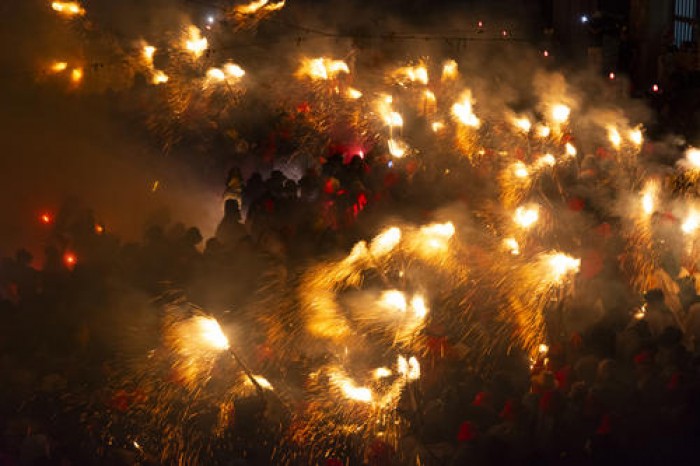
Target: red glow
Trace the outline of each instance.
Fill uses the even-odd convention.
[[[508,31],[504,30],[503,29],[501,33],[503,37],[506,37],[508,35]]]
[[[549,57],[549,52],[548,50],[544,50],[543,52],[543,56],[545,57]]]
[[[614,80],[616,76],[614,72],[610,72],[609,74],[609,78],[610,80]]]
[[[479,28],[483,28],[483,21],[479,20],[481,21],[478,21],[478,26]]]
[[[66,252],[63,257],[64,263],[69,269],[72,269],[77,263],[77,258],[75,254],[71,252]]]
[[[652,91],[655,93],[658,93],[660,89],[659,88],[658,84],[654,84],[652,87]]]
[[[44,212],[46,213],[42,213],[39,218],[42,223],[46,225],[50,224],[54,221],[53,220],[52,216],[48,213]]]
[[[104,232],[104,228],[103,226],[99,224],[95,224],[95,232],[98,234],[102,234]]]

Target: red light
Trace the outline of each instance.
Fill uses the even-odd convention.
[[[70,252],[66,252],[63,257],[64,263],[69,269],[72,269],[77,263],[77,258],[75,254]]]
[[[42,213],[39,218],[42,223],[47,225],[51,223],[52,223],[53,219],[51,215],[48,213]]]
[[[103,226],[99,224],[95,224],[95,232],[98,234],[102,234],[104,232],[104,228]]]
[[[505,30],[501,30],[503,31],[501,33],[503,37],[506,37],[508,34],[509,33]]]
[[[659,88],[658,84],[654,84],[652,87],[652,91],[655,93],[658,93],[660,89]]]
[[[614,72],[610,72],[609,74],[609,78],[610,80],[614,80],[616,76]]]
[[[549,57],[549,52],[548,50],[544,50],[543,52],[543,56],[545,57]]]
[[[483,27],[483,21],[478,21],[478,27],[481,28]]]

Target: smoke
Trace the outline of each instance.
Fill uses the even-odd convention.
[[[0,203],[4,217],[0,234],[3,255],[24,244],[36,248],[43,238],[35,217],[44,210],[55,210],[69,195],[83,200],[110,229],[128,238],[138,237],[151,212],[164,208],[172,211],[172,218],[199,226],[208,237],[221,213],[220,195],[227,167],[244,161],[241,152],[257,157],[265,151],[264,142],[281,110],[292,108],[304,102],[310,91],[292,78],[300,57],[325,55],[350,61],[354,70],[352,85],[369,94],[385,82],[386,71],[425,58],[434,80],[445,58],[457,59],[462,77],[453,92],[472,89],[476,114],[483,119],[511,114],[545,116],[551,103],[567,103],[575,114],[577,142],[587,154],[593,152],[609,123],[625,127],[649,121],[649,111],[612,90],[612,86],[572,63],[561,72],[550,71],[551,64],[528,41],[540,25],[532,11],[502,8],[505,3],[447,4],[438,8],[427,2],[385,2],[369,6],[354,2],[313,3],[290,0],[282,11],[260,22],[255,29],[232,31],[241,25],[221,15],[227,4],[157,0],[112,2],[97,0],[87,3],[88,17],[73,22],[53,15],[47,2],[37,0],[3,5],[4,13],[15,20],[0,36],[7,46],[0,60],[5,70],[0,84],[4,93],[0,121],[4,130],[2,170],[6,195]],[[211,52],[192,73],[203,73],[207,66],[219,66],[230,59],[248,69],[242,97],[219,115],[203,115],[199,107],[178,115],[162,105],[164,90],[145,87],[141,76],[123,64],[124,57],[137,55],[140,39],[157,45],[156,67],[168,65],[163,50],[175,41],[188,23],[204,28],[209,14],[216,17],[211,36]],[[405,138],[425,155],[437,157],[429,135],[415,128],[420,111],[403,102],[400,107],[407,119]],[[46,74],[46,64],[57,59],[85,66],[85,82],[80,89]],[[148,118],[184,136],[182,142],[165,155],[161,135],[142,130]]]

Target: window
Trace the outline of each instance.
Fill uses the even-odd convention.
[[[697,4],[697,0],[675,0],[674,19],[674,41],[676,46],[681,48],[685,43],[694,41],[694,24],[698,16]]]

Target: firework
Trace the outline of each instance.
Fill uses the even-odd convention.
[[[524,229],[529,229],[537,223],[539,216],[539,206],[532,204],[534,205],[524,206],[518,207],[515,211],[513,218],[514,222],[520,227]]]
[[[427,68],[423,62],[414,66],[408,66],[399,68],[392,73],[391,75],[393,79],[402,84],[411,83],[417,83],[427,85],[429,80]]]
[[[447,81],[456,79],[458,75],[458,66],[456,60],[448,60],[443,64],[442,73],[442,78],[441,76],[442,81]]]
[[[75,17],[84,15],[86,12],[84,8],[80,4],[76,2],[62,2],[56,1],[52,2],[51,6],[53,10],[62,15],[68,17]]]
[[[568,121],[570,116],[571,110],[567,105],[561,104],[556,104],[551,107],[550,111],[550,115],[553,123],[559,125],[563,125]]]
[[[478,128],[480,124],[480,121],[473,112],[473,102],[471,90],[465,90],[463,93],[459,101],[452,106],[452,112],[457,121],[462,125],[474,128]]]
[[[285,5],[285,0],[279,1],[281,2],[272,3],[268,0],[258,0],[247,4],[234,7],[234,11],[239,14],[246,15],[253,15],[257,13],[262,10],[267,12],[276,11],[282,9]]]
[[[206,37],[202,37],[200,29],[193,25],[190,25],[187,29],[186,36],[184,40],[184,48],[192,54],[196,58],[201,57],[204,52],[208,47],[208,41]]]
[[[530,121],[527,117],[514,117],[512,120],[513,125],[519,130],[526,134],[529,133],[532,127],[532,123]]]
[[[50,67],[50,71],[54,73],[59,73],[65,71],[68,67],[68,63],[66,62],[58,61],[53,63]]]
[[[341,73],[349,73],[350,71],[348,66],[344,61],[331,59],[324,57],[319,57],[317,58],[303,58],[300,66],[297,72],[297,76],[301,78],[304,77],[313,80],[326,80],[333,79]]]
[[[607,127],[608,137],[609,141],[616,150],[620,149],[622,142],[622,138],[619,132],[615,126],[610,125]]]

